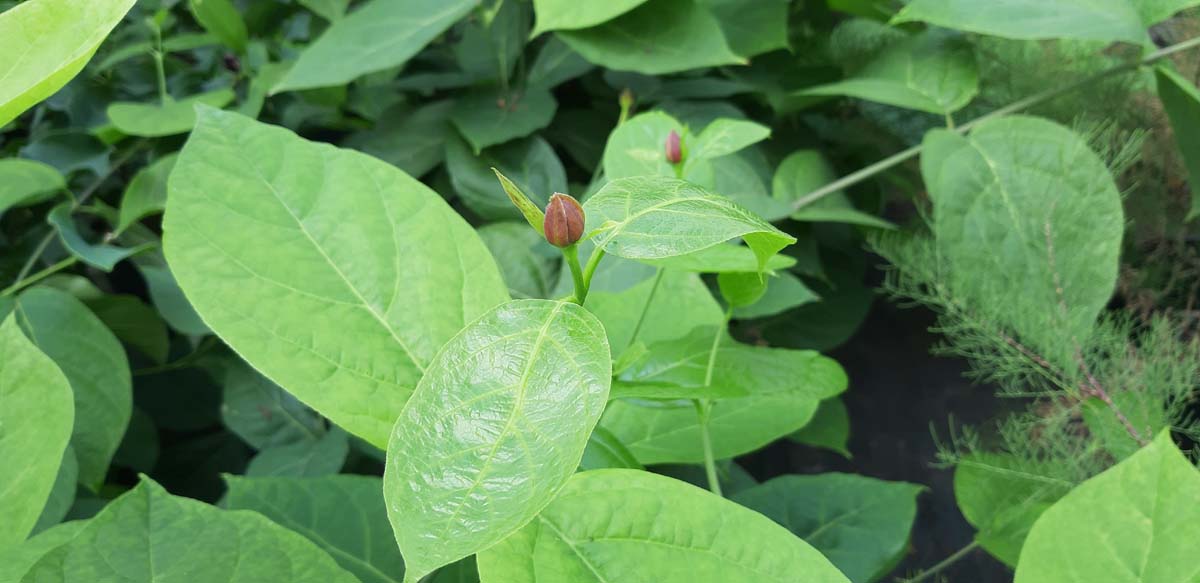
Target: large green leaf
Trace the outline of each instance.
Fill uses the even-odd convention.
[[[1156,69],[1158,95],[1170,119],[1175,140],[1187,168],[1192,195],[1190,209],[1185,220],[1192,220],[1200,215],[1200,93],[1195,84],[1167,67],[1159,65]]]
[[[50,165],[35,161],[16,158],[0,159],[0,215],[10,208],[30,205],[47,200],[66,187],[65,179],[59,171]]]
[[[778,477],[732,496],[734,501],[762,513],[782,525],[817,549],[855,583],[869,583],[880,579],[907,550],[910,532],[917,513],[916,497],[924,488],[918,485],[902,482],[889,482],[854,474],[828,473],[816,475],[790,475]]]
[[[214,372],[222,380],[219,384],[223,387],[222,420],[227,428],[251,446],[260,450],[302,442],[315,442],[323,437],[326,431],[320,417],[274,383],[235,356],[221,360],[221,369]]]
[[[393,541],[382,494],[381,480],[373,476],[338,475],[316,478],[249,478],[226,476],[228,488],[224,504],[228,509],[257,511],[278,524],[303,535],[332,556],[341,566],[355,575],[363,583],[399,583],[403,580],[404,562]]]
[[[300,535],[274,523],[256,512],[223,510],[194,500],[171,495],[147,477],[139,485],[110,503],[69,541],[43,556],[21,581],[30,582],[93,583],[99,581],[119,581],[133,583],[184,580],[211,583],[246,583],[268,581],[351,583],[358,581],[316,545]]]
[[[788,47],[788,16],[790,0],[700,0],[701,4],[713,12],[732,51],[738,55],[747,58],[763,53]]]
[[[534,0],[533,4],[536,17],[535,29],[530,36],[535,36],[543,32],[555,30],[570,30],[588,28],[611,20],[629,11],[646,2],[648,0],[615,0],[604,2],[587,2],[581,3],[570,0]]]
[[[1116,583],[1193,583],[1200,577],[1200,563],[1197,559],[1195,542],[1200,539],[1200,473],[1173,444],[1168,431],[1163,431],[1152,443],[1119,464],[1081,484],[1044,512],[1034,525],[1022,551],[1015,578],[1016,583],[1039,583],[1047,581],[1102,581]]]
[[[978,74],[972,47],[964,42],[941,31],[928,31],[884,49],[880,55],[848,79],[804,90],[802,95],[844,95],[900,107],[947,115],[965,106],[978,93]]]
[[[451,121],[477,154],[486,147],[526,136],[549,125],[554,116],[557,106],[554,96],[546,89],[531,89],[521,94],[504,94],[491,87],[486,87],[475,90],[459,99],[450,115]]]
[[[121,20],[136,0],[29,0],[0,14],[0,128],[7,124],[23,112],[54,93],[79,73],[107,35]]]
[[[69,381],[74,395],[75,420],[71,441],[79,460],[79,481],[93,490],[103,482],[111,459],[122,439],[130,419],[132,406],[132,386],[129,365],[123,348],[111,331],[81,302],[65,292],[37,286],[24,292],[16,299],[13,315],[34,344],[55,362]]]
[[[236,114],[205,108],[171,175],[163,244],[174,275],[204,321],[255,368],[337,424],[377,446],[384,446],[393,422],[437,350],[463,326],[507,298],[506,288],[488,251],[471,228],[433,192],[405,174],[364,154],[302,140],[287,130],[258,123]]]
[[[401,65],[476,6],[480,0],[371,0],[346,16],[336,21],[314,42],[305,49],[283,79],[272,89],[276,92],[342,85],[363,75]]]
[[[716,17],[696,0],[650,0],[637,8],[601,25],[580,30],[558,31],[557,35],[590,62],[612,69],[658,75],[705,67],[745,63],[744,59],[733,52],[726,40]]]
[[[728,199],[711,193],[692,183],[668,177],[646,176],[612,180],[584,204],[588,230],[601,229],[593,239],[596,245],[611,254],[632,259],[656,259],[693,253],[741,236],[758,257],[758,270],[762,269],[771,256],[796,240]]]
[[[948,292],[970,310],[1015,332],[1021,341],[1063,370],[1075,370],[1078,346],[1090,336],[1097,316],[1108,302],[1116,282],[1124,219],[1120,196],[1105,165],[1082,138],[1066,128],[1042,119],[1019,116],[993,120],[977,126],[967,138],[947,130],[934,130],[925,137],[921,171],[934,204],[934,230]]]
[[[723,311],[699,276],[693,273],[669,269],[664,271],[660,280],[656,282],[653,277],[621,291],[596,291],[589,294],[586,305],[602,322],[615,357],[620,356],[634,341],[648,345],[658,342],[677,339],[686,335],[697,327],[720,325],[724,320]],[[638,334],[636,340],[633,335],[636,329]]]
[[[605,406],[611,377],[611,359],[602,324],[589,312],[575,304],[542,300],[517,300],[498,307],[465,328],[442,348],[396,423],[388,448],[384,492],[396,539],[407,560],[406,581],[413,583],[433,570],[488,547],[525,525],[547,504],[579,464],[589,436]]]
[[[170,99],[162,103],[118,102],[111,103],[107,109],[107,115],[114,126],[123,133],[134,136],[147,137],[160,137],[186,133],[194,127],[196,119],[195,108],[198,103],[214,107],[222,107],[233,101],[235,97],[233,90],[227,88],[212,91],[178,100]]]
[[[532,523],[499,544],[481,553],[477,559],[482,583],[531,583],[545,581],[580,583],[681,583],[772,582],[844,583],[848,580],[812,547],[763,516],[706,491],[674,479],[637,470],[605,469],[575,474],[555,500]]]
[[[450,100],[441,100],[413,109],[407,104],[401,104],[385,111],[379,120],[369,129],[351,136],[344,145],[364,152],[396,166],[414,177],[421,177],[442,162],[447,139],[453,132],[448,120],[455,103]]]
[[[70,438],[74,412],[70,386],[66,378],[53,362],[24,336],[14,316],[5,318],[0,326],[0,462],[8,469],[0,474],[0,520],[5,526],[0,532],[0,549],[21,542],[30,534],[49,497]]]

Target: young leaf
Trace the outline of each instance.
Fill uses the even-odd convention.
[[[1044,512],[1034,525],[1022,550],[1015,577],[1016,583],[1031,583],[1047,581],[1104,581],[1120,583],[1195,581],[1198,566],[1194,542],[1200,539],[1200,473],[1172,443],[1169,431],[1163,431],[1152,443],[1119,464],[1081,484]]]
[[[522,139],[491,147],[478,154],[474,153],[464,141],[454,135],[446,143],[446,167],[455,190],[464,204],[483,219],[490,220],[521,219],[538,220],[537,229],[540,233],[544,216],[541,209],[545,207],[551,194],[567,191],[567,178],[563,165],[548,143],[539,136]],[[522,199],[524,193],[529,193],[529,198]]]
[[[277,92],[343,85],[365,74],[400,66],[477,5],[479,0],[370,0],[343,18],[337,20],[314,42],[302,51],[294,66],[271,92]]]
[[[704,159],[715,158],[731,154],[768,138],[771,132],[770,128],[757,123],[741,120],[723,118],[714,121],[706,126],[696,139],[689,146],[688,159],[697,158]]]
[[[594,239],[596,245],[613,255],[634,259],[656,259],[693,253],[741,236],[758,258],[758,270],[762,270],[771,256],[797,240],[727,199],[713,194],[694,184],[673,178],[645,176],[612,180],[584,204],[589,231],[601,229]]]
[[[778,477],[733,496],[735,502],[762,513],[805,540],[824,555],[854,583],[869,583],[877,580],[889,571],[907,550],[910,533],[917,513],[916,497],[924,488],[919,485],[902,482],[889,482],[852,474],[827,473],[816,475],[790,475]]]
[[[73,205],[67,201],[54,207],[47,216],[47,221],[57,232],[60,240],[66,249],[80,260],[87,264],[110,273],[117,263],[153,247],[154,243],[147,243],[131,248],[114,246],[103,241],[108,236],[101,236],[101,241],[96,243],[89,242],[78,228],[72,215]]]
[[[438,348],[464,325],[508,298],[505,285],[488,251],[471,228],[438,195],[395,168],[359,153],[303,140],[291,132],[219,110],[204,109],[171,174],[163,244],[174,275],[204,321],[255,368],[337,424],[377,446],[385,445],[390,427]]]
[[[248,34],[246,25],[237,9],[230,0],[189,0],[188,7],[198,23],[207,31],[228,47],[238,53],[245,53]]]
[[[666,160],[665,143],[672,131],[681,136],[687,132],[679,121],[664,112],[652,111],[634,116],[614,129],[605,144],[603,156],[604,174],[610,180],[638,176],[675,176],[675,167]]]
[[[764,274],[753,272],[727,272],[719,274],[717,279],[720,292],[727,304],[735,308],[747,307],[756,303],[766,293],[769,280]]]
[[[197,501],[172,495],[144,476],[139,485],[111,502],[69,541],[44,555],[22,580],[68,583],[118,580],[137,583],[182,579],[218,583],[248,583],[275,580],[299,583],[353,583],[358,579],[337,565],[331,557],[303,536],[276,524],[256,512],[244,511],[225,511]]]
[[[815,549],[765,517],[704,490],[670,478],[636,470],[606,469],[575,474],[560,494],[531,524],[477,557],[482,583],[530,583],[549,579],[579,583],[603,583],[613,581],[633,583],[722,583],[735,581],[829,583],[845,583],[849,581]]]
[[[56,92],[80,72],[102,41],[132,7],[136,0],[29,0],[0,14],[0,97],[0,127],[5,126],[23,112]]]
[[[0,549],[22,542],[32,531],[50,495],[71,435],[74,411],[70,384],[54,362],[25,337],[14,315],[3,318],[0,324],[0,428],[0,461],[11,470],[0,473],[0,522],[5,525],[0,531]]]
[[[820,301],[822,298],[799,278],[789,272],[784,271],[769,275],[768,285],[764,294],[757,301],[750,305],[734,308],[733,319],[749,319],[762,318],[779,314],[797,307]]]
[[[276,523],[304,536],[331,555],[338,563],[364,583],[401,583],[404,572],[404,562],[392,539],[379,478],[373,476],[339,475],[316,478],[251,478],[225,476],[228,487],[224,505],[231,510],[252,510],[262,514]]]
[[[1145,29],[1188,5],[1194,4],[1194,0],[1166,0],[1149,2],[1142,0],[1057,0],[1050,2],[1039,0],[1016,0],[981,3],[975,0],[915,0],[903,8],[892,20],[893,24],[921,21],[943,27],[1016,39],[1044,39],[1069,38],[1085,40],[1118,41],[1140,44],[1148,40]]]
[[[648,0],[616,0],[605,2],[590,2],[580,3],[569,0],[534,0],[533,4],[536,17],[535,29],[530,36],[534,37],[544,32],[556,30],[572,30],[592,27],[611,20],[645,3]]]
[[[1200,92],[1192,82],[1167,67],[1161,65],[1155,68],[1157,80],[1158,95],[1171,121],[1174,138],[1187,168],[1192,195],[1190,209],[1186,217],[1189,222],[1200,215]]]
[[[850,431],[850,421],[846,407],[841,398],[835,397],[821,402],[813,417],[807,425],[787,438],[795,442],[836,452],[848,459],[852,457],[848,447]]]
[[[9,209],[39,203],[54,197],[56,193],[66,187],[65,179],[57,169],[41,162],[16,158],[0,159],[0,216]]]
[[[611,354],[600,321],[576,304],[543,300],[517,300],[499,306],[450,339],[434,359],[396,424],[391,436],[384,479],[384,493],[395,536],[407,563],[406,582],[413,583],[437,568],[491,546],[525,525],[547,505],[579,464],[589,436],[605,406],[611,378]]]
[[[112,102],[107,109],[108,118],[116,128],[127,135],[145,137],[161,137],[185,133],[191,131],[196,121],[195,108],[198,103],[218,108],[223,107],[233,101],[235,97],[233,90],[225,88],[188,97],[180,100],[170,99],[164,103]]]
[[[485,87],[476,90],[458,99],[450,116],[451,121],[478,155],[486,147],[526,136],[549,125],[555,114],[557,103],[553,95],[546,89],[531,89],[523,93],[501,94],[495,88]]]

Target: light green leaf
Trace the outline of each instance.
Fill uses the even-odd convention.
[[[448,120],[455,103],[450,100],[441,100],[412,110],[406,103],[388,109],[369,130],[352,135],[343,146],[356,149],[376,157],[397,167],[414,177],[419,177],[427,173],[443,161],[446,142],[453,132]]]
[[[400,66],[477,5],[480,0],[371,0],[343,18],[337,20],[315,41],[302,52],[294,65],[272,91],[279,92],[343,85],[363,75]]]
[[[484,148],[526,136],[549,125],[553,118],[557,107],[555,99],[548,89],[530,89],[524,93],[504,95],[494,88],[484,87],[473,91],[458,99],[450,116],[451,121],[477,154]]]
[[[21,581],[23,577],[44,555],[70,541],[88,522],[78,520],[56,525],[32,537],[20,544],[8,546],[0,546],[0,581],[7,583],[15,583]]]
[[[52,209],[47,216],[47,221],[56,231],[64,247],[81,261],[109,273],[121,261],[153,247],[154,243],[148,243],[131,248],[114,246],[102,241],[108,237],[101,236],[101,242],[91,244],[79,230],[72,215],[73,204],[65,201]]]
[[[959,38],[950,36],[943,31],[928,31],[891,46],[846,80],[803,90],[800,95],[844,95],[909,109],[913,109],[941,115],[948,115],[968,104],[978,92],[978,74],[972,47]]]
[[[36,523],[31,531],[31,535],[36,535],[60,523],[67,515],[75,501],[78,484],[78,462],[73,448],[68,444],[63,454],[60,466],[49,495]]]
[[[701,489],[670,478],[636,470],[604,469],[574,475],[558,497],[529,525],[501,543],[481,553],[477,559],[482,583],[531,583],[548,580],[577,583],[721,583],[739,581],[766,583],[803,581],[807,583],[844,583],[848,580],[816,550],[775,523],[757,513]]]
[[[665,159],[665,143],[670,133],[674,131],[682,137],[686,136],[687,130],[676,119],[661,111],[652,111],[637,115],[616,127],[609,137],[604,148],[603,163],[605,176],[610,180],[638,176],[675,176],[675,167]]]
[[[771,256],[797,240],[727,199],[715,195],[692,183],[672,178],[646,176],[612,180],[584,204],[587,221],[587,231],[602,229],[593,239],[596,245],[612,255],[633,259],[655,259],[690,254],[741,236],[758,258],[758,270],[762,270]]]
[[[1195,541],[1200,539],[1200,473],[1173,444],[1168,431],[1163,431],[1152,443],[1121,463],[1079,485],[1042,514],[1030,532],[1016,570],[1015,583],[1040,583],[1046,581],[1103,581],[1115,583],[1189,583],[1195,581],[1200,569],[1195,550]]]
[[[1165,66],[1157,66],[1156,71],[1158,94],[1171,122],[1175,141],[1187,168],[1192,196],[1190,209],[1186,217],[1189,222],[1200,215],[1200,92],[1192,82]]]
[[[136,0],[29,0],[0,14],[0,86],[0,127],[5,126],[23,112],[54,93],[79,73],[103,40],[134,4]]]
[[[41,162],[16,158],[0,159],[0,215],[11,208],[32,205],[52,198],[60,191],[66,188],[65,179],[57,169]]]
[[[542,300],[517,300],[501,305],[468,326],[442,348],[396,423],[390,439],[384,481],[384,493],[396,539],[407,562],[406,582],[413,583],[437,568],[491,546],[523,526],[547,505],[578,465],[589,437],[605,406],[611,378],[611,356],[601,323],[588,311],[574,304]]]
[[[1148,41],[1147,28],[1182,8],[1195,4],[1194,0],[1057,0],[1050,2],[1035,0],[1015,0],[981,3],[974,0],[913,0],[892,19],[892,24],[920,21],[944,27],[1016,39],[1044,39],[1065,38],[1106,41],[1122,41],[1138,44]]]
[[[111,459],[120,443],[128,425],[132,407],[132,385],[128,361],[120,343],[96,316],[80,301],[62,291],[35,286],[18,296],[13,309],[14,316],[34,344],[55,362],[69,381],[74,397],[75,423],[71,440],[79,461],[79,479],[83,485],[95,489],[103,482]]]
[[[621,355],[632,344],[635,328],[638,332],[637,341],[649,345],[658,342],[677,339],[686,335],[696,327],[720,325],[724,320],[723,311],[697,274],[674,270],[665,270],[656,284],[654,276],[620,292],[594,291],[588,295],[586,306],[603,322],[614,356]],[[606,258],[603,262],[610,262],[613,258]]]
[[[339,475],[316,478],[249,478],[225,476],[228,487],[224,505],[232,510],[252,510],[262,514],[276,523],[303,535],[332,556],[342,567],[355,575],[363,583],[399,583],[403,580],[404,562],[392,538],[382,494],[381,479],[373,476]]]
[[[531,37],[551,30],[572,30],[592,27],[611,20],[645,3],[648,0],[614,0],[606,2],[588,2],[580,3],[567,0],[533,0],[536,17],[536,25]]]
[[[166,207],[168,177],[174,166],[177,154],[173,153],[162,157],[139,171],[130,182],[122,196],[117,231],[122,232],[143,217],[162,212]]]
[[[567,177],[564,167],[551,146],[541,136],[534,136],[487,148],[481,153],[472,152],[469,146],[457,137],[453,137],[446,143],[446,167],[455,190],[464,204],[474,213],[487,220],[522,219],[524,215],[507,194],[502,182],[497,179],[497,170],[512,181],[520,191],[526,193],[540,213],[553,193],[567,191]]]
[[[228,47],[239,53],[245,53],[248,36],[246,25],[237,9],[230,0],[189,0],[188,7],[199,24],[206,30]]]
[[[849,460],[852,456],[848,448],[850,429],[850,421],[846,407],[841,398],[835,397],[822,401],[813,417],[806,426],[789,436],[789,440],[806,445],[827,449],[838,453]]]
[[[172,99],[163,103],[114,102],[107,107],[107,115],[114,126],[123,133],[134,136],[147,137],[161,137],[190,132],[196,123],[195,105],[200,104],[221,108],[234,100],[235,95],[232,90],[225,88],[177,100]]]
[[[750,121],[724,118],[718,119],[707,125],[699,135],[689,146],[688,154],[689,160],[693,158],[708,159],[728,155],[766,139],[770,136],[771,132],[770,128]]]
[[[279,476],[300,477],[323,476],[337,474],[344,466],[349,450],[348,434],[336,427],[316,439],[308,439],[265,448],[252,458],[245,472],[247,476]]]
[[[267,581],[288,581],[296,583],[356,583],[355,577],[338,566],[331,557],[303,536],[276,524],[256,512],[223,510],[194,500],[171,495],[147,477],[139,485],[110,503],[68,542],[45,555],[22,580],[28,582],[88,583],[119,580],[131,583],[176,580],[203,581],[207,583],[247,583]]]
[[[342,427],[377,446],[385,445],[390,427],[437,350],[463,326],[507,298],[505,285],[488,251],[471,228],[438,195],[395,168],[359,153],[303,140],[286,130],[258,123],[239,115],[205,108],[171,175],[164,227],[166,253],[176,279],[206,323],[257,370]]]
[[[784,159],[776,170],[772,183],[772,196],[779,200],[792,202],[839,178],[819,150],[797,150]],[[895,225],[881,218],[858,210],[843,191],[836,191],[793,212],[791,216],[794,220],[810,222],[835,222],[889,229],[896,229]]]
[[[767,287],[764,295],[751,305],[735,308],[733,314],[734,319],[745,319],[762,318],[779,314],[797,307],[820,301],[820,297],[797,277],[789,272],[780,272],[767,276]]]
[[[50,495],[71,435],[74,412],[69,382],[54,362],[25,337],[18,325],[16,316],[4,318],[0,328],[0,428],[0,462],[10,469],[0,474],[0,521],[5,525],[0,531],[0,549],[22,542],[32,531]]]
[[[319,416],[306,407],[295,398],[238,358],[230,356],[221,360],[221,369],[216,372],[223,388],[223,400],[221,408],[221,417],[225,426],[249,445],[260,450],[304,442],[311,444],[321,439],[327,432]]]
[[[601,25],[590,28],[556,33],[560,38],[590,62],[610,69],[658,75],[705,67],[745,63],[744,59],[733,52],[726,40],[716,17],[711,12],[694,0],[649,0],[637,8]]]
[[[727,272],[719,274],[717,278],[719,290],[727,305],[737,308],[749,306],[756,303],[766,293],[768,281],[764,274],[753,272]]]
[[[789,0],[700,0],[702,4],[714,14],[729,45],[734,53],[747,58],[774,50],[788,48],[788,14]]]
[[[339,20],[344,16],[349,4],[349,0],[298,0],[299,3],[330,22],[334,22]]]
[[[729,244],[727,245],[715,245],[690,254],[656,259],[644,259],[639,261],[657,267],[702,273],[753,272],[758,270],[757,258],[751,248],[741,245]],[[776,254],[769,259],[764,268],[768,270],[786,269],[796,264],[796,260],[788,255]]]
[[[543,237],[524,223],[510,222],[491,223],[479,229],[478,233],[493,254],[511,294],[516,298],[550,298],[559,276],[562,255],[546,242]]]
[[[625,399],[669,401],[703,399],[728,399],[749,396],[749,392],[738,386],[725,384],[713,386],[689,386],[657,382],[630,382],[618,381],[613,384],[609,399]]]
[[[917,511],[916,498],[924,488],[919,485],[902,482],[889,482],[852,474],[828,473],[816,475],[789,475],[776,478],[733,496],[735,502],[762,513],[805,540],[824,555],[854,583],[868,583],[881,579],[907,550],[909,537]]]
[[[590,436],[579,467],[580,471],[609,468],[644,469],[633,454],[613,435],[602,427],[596,427]]]
[[[1124,221],[1120,197],[1108,169],[1082,138],[1067,128],[1036,118],[1016,116],[980,123],[967,138],[944,129],[927,133],[922,158],[922,173],[934,205],[934,228],[948,292],[981,318],[1002,323],[1017,334],[1020,341],[1063,370],[1076,369],[1075,350],[1091,333],[1097,316],[1107,303],[1115,287]]]

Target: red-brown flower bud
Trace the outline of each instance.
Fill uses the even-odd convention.
[[[681,162],[683,157],[682,152],[681,139],[679,135],[676,131],[672,130],[668,136],[665,145],[665,152],[666,160],[672,164],[677,164]]]
[[[569,195],[558,193],[554,193],[551,198],[546,208],[543,226],[544,236],[549,243],[557,247],[564,248],[576,243],[582,236],[585,222],[584,212],[578,201]]]

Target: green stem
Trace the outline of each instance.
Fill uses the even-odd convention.
[[[78,261],[77,258],[72,256],[62,260],[32,275],[22,278],[3,290],[0,290],[0,296],[8,296],[53,274],[73,265]]]
[[[581,305],[586,298],[587,294],[590,289],[590,284],[597,269],[600,262],[606,254],[603,248],[597,247],[592,253],[583,271],[583,284],[584,282],[583,294],[579,299]]]
[[[169,94],[167,89],[162,41],[161,27],[156,25],[153,27],[156,39],[156,47],[152,54],[153,59],[155,63],[158,88],[160,100],[165,105],[169,99]]]
[[[651,290],[643,306],[637,322],[629,341],[630,347],[634,344],[647,317],[652,302],[660,285],[664,271],[660,266],[657,270]]]
[[[571,272],[574,284],[574,295],[571,300],[582,306],[586,299],[587,293],[587,283],[579,263],[578,252],[578,244],[573,244],[561,249],[563,255]]]
[[[897,579],[898,583],[916,583],[923,581],[944,570],[968,555],[981,545],[977,541],[972,542],[940,562],[926,570],[916,577],[907,579]]]
[[[704,459],[705,471],[710,491],[719,496],[723,496],[721,487],[716,469],[709,429],[709,419],[711,411],[711,402],[706,399],[694,401],[700,420],[700,429]]]
[[[1138,60],[1120,64],[1072,83],[1040,92],[1000,108],[952,129],[961,134],[980,124],[992,119],[1025,110],[1114,75],[1130,72],[1171,55],[1200,45],[1200,37],[1196,37],[1150,53]],[[852,186],[914,157],[921,152],[922,146],[918,144],[870,165],[823,186],[798,199],[792,203],[793,209],[800,209],[826,196]]]

